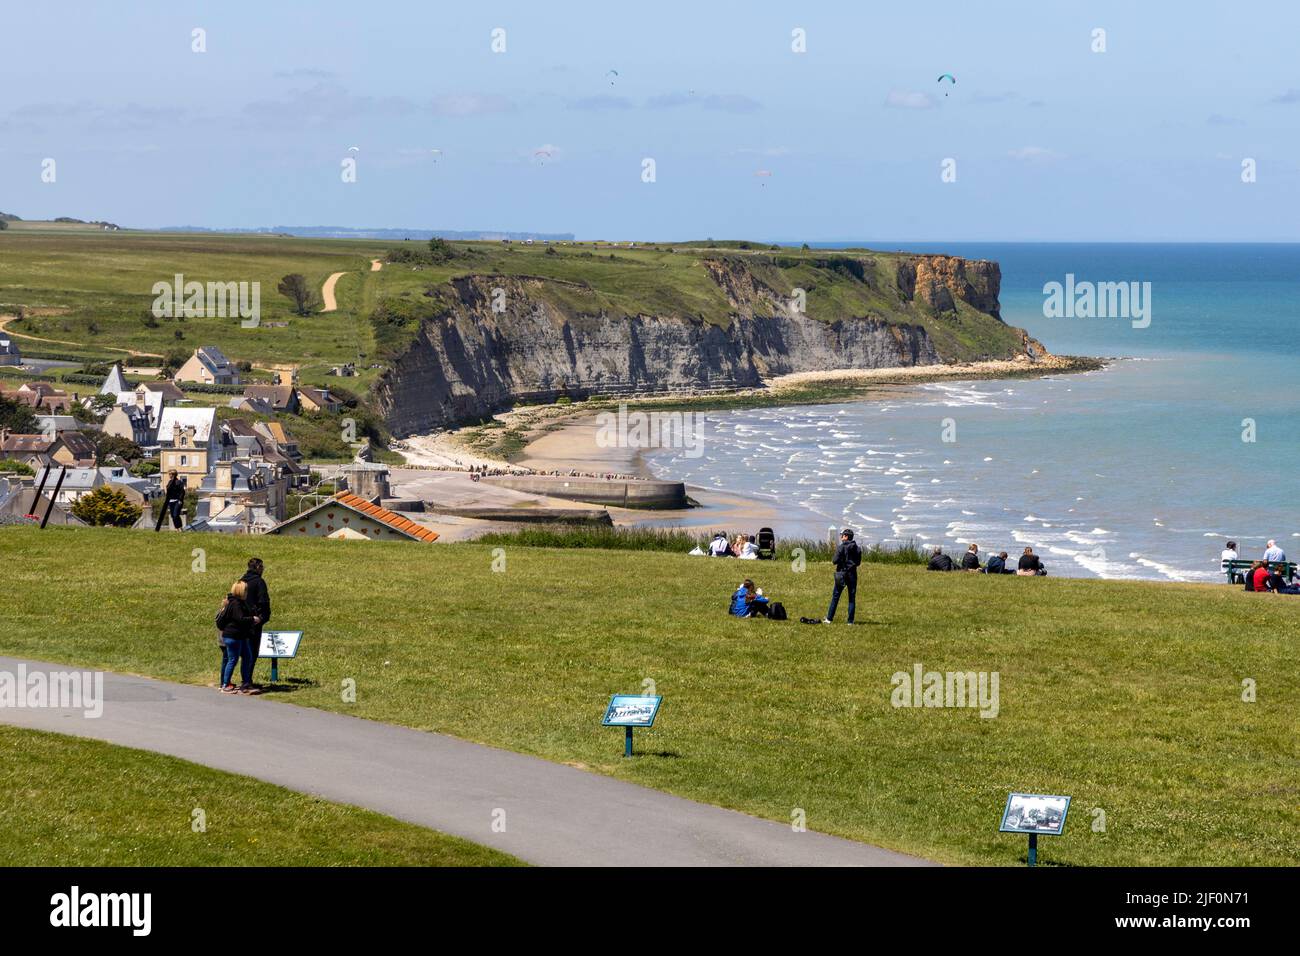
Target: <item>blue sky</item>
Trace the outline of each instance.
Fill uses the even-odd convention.
[[[572,232],[584,238],[824,240],[1298,240],[1300,229],[1300,72],[1293,55],[1300,24],[1299,4],[958,2],[894,3],[565,3],[147,2],[8,5],[0,73],[0,209],[31,219],[68,215],[140,227],[187,224],[221,227],[323,225]],[[357,157],[357,182],[341,182],[340,161]],[[57,160],[57,182],[41,183],[41,161]],[[940,163],[956,158],[957,182],[941,182]],[[193,28],[205,29],[207,53],[191,52]],[[791,52],[793,29],[806,30],[807,53]],[[1256,160],[1258,181],[1241,183],[1244,158]],[[1106,29],[1106,53],[1092,53],[1092,30]],[[935,78],[946,71],[958,79],[945,99]],[[642,160],[655,159],[656,182],[642,183]],[[506,52],[491,52],[493,29],[505,29]]]

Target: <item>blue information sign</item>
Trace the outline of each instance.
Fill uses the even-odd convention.
[[[662,696],[612,695],[602,723],[607,726],[651,727],[653,723],[662,700]]]
[[[611,697],[602,722],[604,726],[620,726],[625,728],[625,757],[631,757],[633,753],[633,728],[638,727],[650,728],[653,724],[662,700],[662,696],[628,695],[615,694]]]
[[[1021,793],[1011,793],[1008,798],[999,831],[1028,834],[1027,864],[1035,867],[1037,860],[1037,839],[1039,835],[1062,835],[1071,800],[1071,796]]]

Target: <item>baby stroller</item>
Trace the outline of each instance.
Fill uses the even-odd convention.
[[[767,526],[759,530],[757,538],[758,555],[759,559],[776,559],[776,549],[775,536],[773,530]]]

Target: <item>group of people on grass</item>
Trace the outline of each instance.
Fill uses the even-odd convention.
[[[709,545],[706,553],[711,557],[733,557],[743,559],[755,560],[759,558],[759,550],[755,536],[751,534],[737,534],[734,541],[729,541],[725,532],[716,532]]]
[[[1011,566],[1008,552],[1002,551],[988,558],[987,563],[982,565],[978,545],[974,543],[970,543],[959,564],[942,551],[942,547],[934,547],[926,569],[932,571],[950,571],[957,570],[990,574],[1008,574],[1022,576],[1043,576],[1047,574],[1044,564],[1031,547],[1025,547],[1015,566]]]
[[[1233,572],[1233,580],[1244,584],[1246,590],[1258,593],[1272,593],[1282,595],[1300,594],[1300,586],[1296,586],[1293,567],[1288,562],[1285,551],[1271,538],[1267,543],[1262,559],[1253,560],[1250,568],[1239,575]],[[1221,567],[1227,574],[1233,562],[1241,560],[1236,541],[1228,541],[1221,555]]]
[[[219,631],[218,644],[222,651],[222,660],[220,673],[220,689],[222,693],[251,695],[260,693],[260,688],[253,683],[254,668],[261,642],[263,625],[271,618],[271,607],[268,588],[263,578],[264,562],[255,557],[248,560],[246,573],[232,585],[217,614],[216,624]],[[241,682],[237,687],[233,682],[236,663],[240,669]]]

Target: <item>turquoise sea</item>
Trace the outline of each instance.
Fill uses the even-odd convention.
[[[1243,556],[1261,555],[1267,538],[1300,555],[1297,479],[1300,466],[1300,244],[902,244],[865,242],[852,245],[994,259],[1002,266],[1002,318],[1027,330],[1055,353],[1115,357],[1105,371],[1035,380],[951,382],[919,387],[904,400],[710,413],[701,458],[665,449],[645,455],[652,470],[697,484],[767,497],[782,506],[777,534],[825,536],[832,526],[852,525],[866,541],[916,540],[960,551],[972,540],[986,552],[1035,546],[1053,575],[1219,581],[1218,556],[1227,537],[1238,541]],[[1077,282],[1151,282],[1150,325],[1137,329],[1128,318],[1046,318],[1044,283],[1065,281],[1069,273]]]

